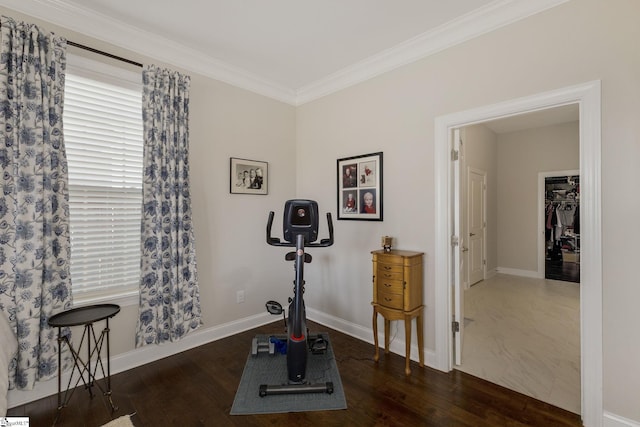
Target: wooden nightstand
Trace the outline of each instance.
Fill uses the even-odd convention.
[[[389,338],[390,320],[404,320],[405,329],[406,357],[405,373],[410,376],[411,320],[416,317],[416,324],[420,367],[424,367],[423,330],[423,301],[422,297],[423,279],[423,253],[410,251],[394,250],[387,252],[380,250],[372,251],[373,271],[373,328],[375,348],[374,361],[379,361],[377,317],[379,312],[384,318],[385,346],[385,354],[389,354]]]

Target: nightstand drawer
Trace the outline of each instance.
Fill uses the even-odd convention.
[[[397,274],[403,274],[403,267],[402,263],[397,263],[395,264],[378,262],[377,265],[378,272],[382,273]]]
[[[379,263],[390,264],[395,264],[402,265],[403,263],[403,257],[395,254],[387,253],[382,252],[377,255],[377,260]]]
[[[404,288],[402,280],[386,280],[382,279],[378,281],[378,293],[389,293],[398,294],[402,295]]]
[[[404,301],[403,294],[399,294],[395,293],[385,292],[380,289],[378,296],[378,303],[386,307],[398,309],[402,310],[404,305]]]
[[[386,280],[384,281],[393,280],[397,280],[402,281],[403,279],[403,272],[401,267],[400,271],[396,271],[381,269],[383,268],[378,268],[378,272],[377,273],[379,280]]]

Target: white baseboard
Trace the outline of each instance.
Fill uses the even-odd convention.
[[[306,312],[309,319],[363,341],[373,344],[373,330],[344,320],[307,307]],[[405,355],[405,345],[404,334],[401,336],[396,336],[390,344],[390,351],[404,357]],[[430,350],[425,350],[424,355],[424,365],[435,369],[435,363],[436,359],[435,352]],[[412,339],[410,360],[419,361],[417,343]],[[384,342],[384,333],[380,333],[378,338],[379,344]]]
[[[180,341],[158,345],[150,345],[119,354],[111,358],[111,374],[113,375],[205,344],[214,341],[269,323],[276,319],[267,313],[263,313],[216,326],[196,331],[188,335]],[[9,390],[8,397],[8,407],[10,408],[22,405],[57,393],[57,377],[49,381],[37,383],[33,390]],[[66,385],[69,381],[70,371],[62,374],[62,384]],[[106,370],[106,361],[103,362]],[[99,379],[102,375],[97,375]]]
[[[523,270],[519,269],[515,269],[503,267],[497,267],[496,269],[498,273],[518,276],[532,278],[540,278],[538,271]]]
[[[636,421],[624,418],[610,413],[605,411],[603,414],[603,427],[640,427],[640,421]]]

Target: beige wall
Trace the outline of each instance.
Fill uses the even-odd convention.
[[[380,235],[396,236],[399,248],[425,251],[427,255],[425,285],[426,316],[425,325],[427,348],[434,349],[434,259],[440,255],[434,252],[435,223],[433,202],[437,191],[434,180],[434,119],[439,116],[598,79],[602,80],[602,175],[604,355],[604,407],[606,411],[634,420],[640,420],[640,370],[637,365],[637,355],[640,351],[635,314],[640,295],[635,264],[640,252],[632,243],[640,236],[637,227],[627,227],[640,215],[640,198],[629,196],[633,183],[639,182],[640,132],[640,56],[637,49],[640,32],[636,20],[640,13],[640,3],[633,0],[606,2],[595,0],[574,0],[547,11],[334,94],[299,107],[297,111],[298,194],[317,198],[322,207],[335,209],[335,158],[384,150],[384,222],[338,222],[336,226],[337,244],[321,262],[308,270],[309,282],[320,284],[308,288],[309,306],[365,327],[370,324],[371,277],[370,250],[378,248]]]
[[[193,202],[205,327],[262,313],[265,298],[286,299],[291,270],[282,266],[281,253],[263,245],[266,211],[281,210],[283,201],[294,196],[317,199],[323,212],[336,210],[336,158],[384,151],[384,222],[336,221],[336,244],[330,249],[314,251],[314,263],[307,270],[307,306],[364,331],[371,330],[371,272],[370,251],[379,247],[380,235],[396,236],[396,248],[425,251],[425,334],[427,349],[434,351],[434,263],[439,254],[434,253],[436,184],[434,178],[434,119],[442,115],[594,80],[602,79],[602,174],[604,357],[604,408],[611,413],[640,422],[640,370],[636,364],[640,346],[635,315],[640,295],[635,264],[640,256],[640,249],[630,243],[640,238],[638,227],[632,227],[640,213],[640,197],[633,197],[633,183],[640,182],[640,144],[637,137],[640,133],[640,56],[638,52],[640,3],[635,0],[572,0],[572,1],[326,97],[295,108],[198,76],[193,76],[191,130]],[[230,155],[270,161],[270,196],[229,196],[226,172]],[[128,307],[114,321],[117,353],[131,349],[136,310]],[[73,40],[141,60],[147,60],[72,33]],[[235,290],[243,287],[248,292],[245,305],[235,305]]]
[[[497,183],[498,205],[497,211],[498,227],[498,267],[534,272],[538,269],[537,233],[539,228],[538,172],[546,172],[579,169],[579,135],[578,122],[565,124],[502,134],[498,134],[498,178]]]

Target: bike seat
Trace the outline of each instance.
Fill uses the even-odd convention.
[[[285,256],[285,260],[288,261],[294,261],[296,258],[296,252],[288,252]],[[311,254],[305,252],[304,255],[304,262],[306,263],[310,263],[312,262],[312,258]]]

